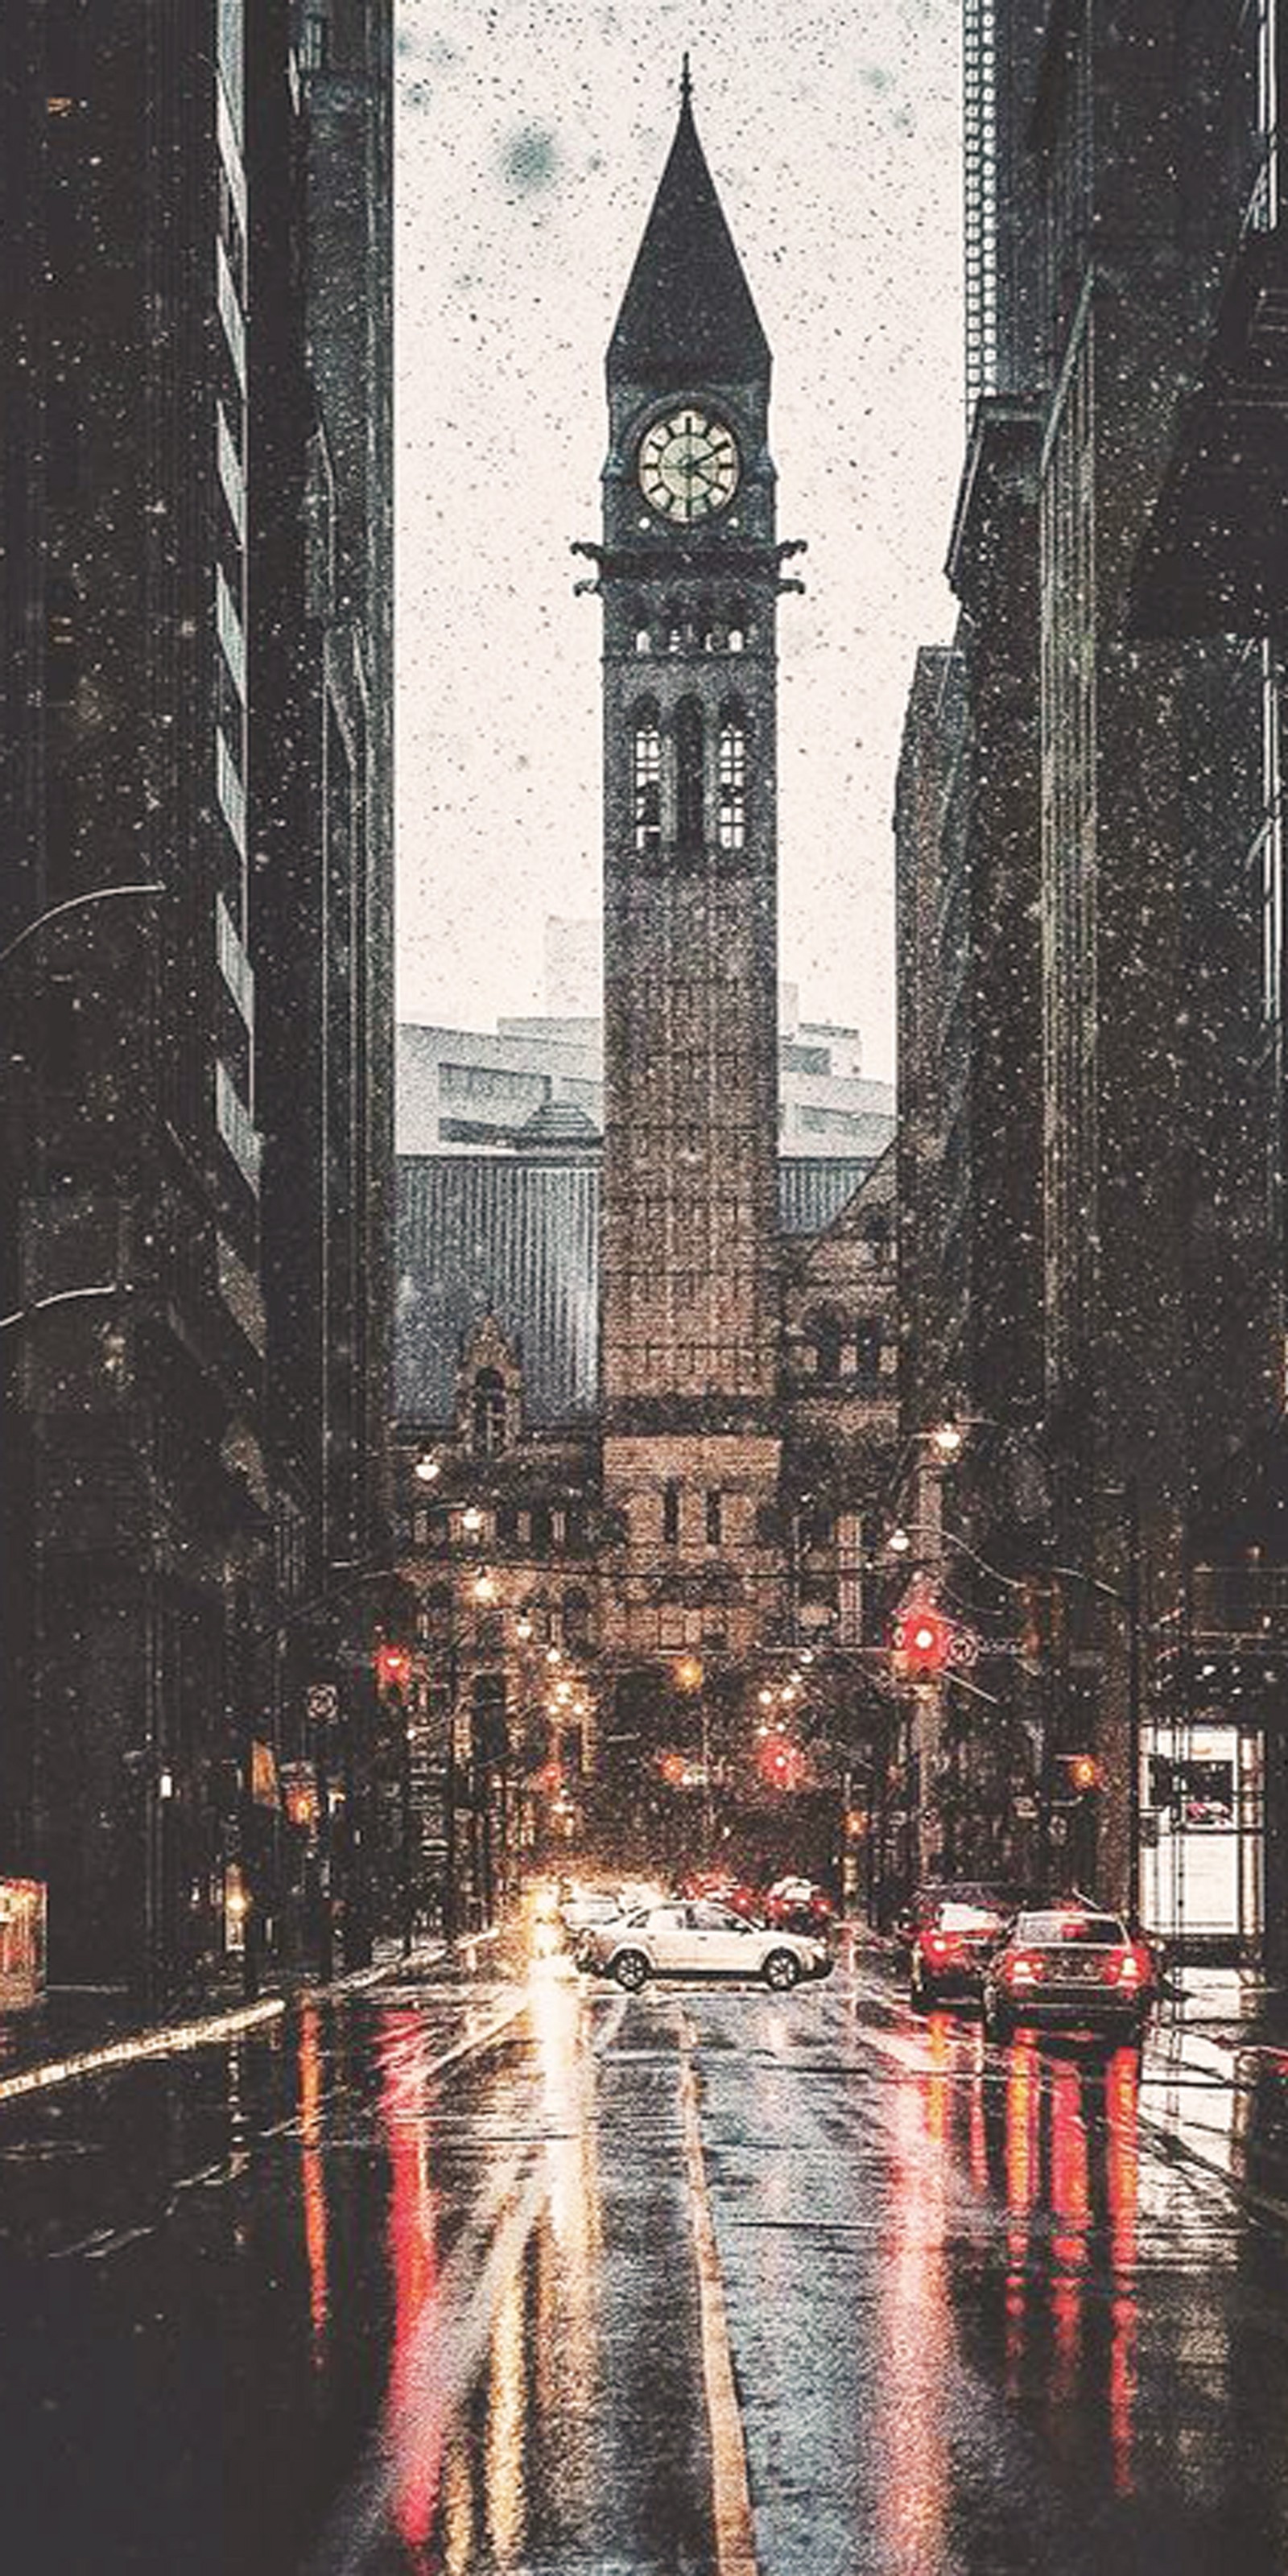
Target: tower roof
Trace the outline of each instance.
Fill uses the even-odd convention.
[[[609,377],[663,391],[707,380],[734,384],[768,378],[771,354],[700,143],[692,111],[686,60],[676,132],[609,346]]]

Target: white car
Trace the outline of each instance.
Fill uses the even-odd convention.
[[[561,1902],[558,1908],[558,1919],[567,1943],[574,1948],[587,1931],[614,1923],[621,1919],[624,1909],[618,1897],[604,1890],[579,1889]]]
[[[759,1979],[775,1991],[786,1992],[803,1979],[829,1975],[834,1961],[826,1942],[756,1924],[716,1900],[670,1900],[617,1922],[587,1931],[579,1944],[578,1963],[592,1973],[612,1977],[628,1992],[638,1992],[652,1976],[725,1976]]]

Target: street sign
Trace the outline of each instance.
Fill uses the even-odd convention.
[[[316,1725],[327,1724],[334,1720],[338,1713],[339,1700],[337,1686],[331,1682],[318,1682],[309,1686],[306,1695],[306,1707],[309,1720]]]

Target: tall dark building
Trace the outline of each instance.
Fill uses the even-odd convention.
[[[305,892],[292,910],[280,882],[319,883],[309,842],[273,849],[251,827],[256,778],[282,737],[263,622],[280,604],[260,577],[275,490],[289,507],[288,446],[311,427],[298,408],[299,312],[276,371],[251,325],[266,192],[295,164],[264,151],[285,103],[306,116],[302,60],[284,11],[197,0],[160,13],[135,0],[102,14],[75,0],[46,0],[11,13],[0,80],[6,273],[0,291],[0,365],[7,393],[0,485],[4,554],[0,703],[6,868],[0,896],[0,1006],[12,1035],[0,1083],[4,1285],[0,1641],[0,1861],[48,1878],[55,1966],[160,1978],[183,1949],[226,1941],[249,1892],[267,1915],[282,1854],[273,1757],[285,1742],[280,1645],[284,1587],[303,1598],[315,1500],[275,1437],[284,1312],[309,1298],[286,1274],[312,1256],[280,1218],[280,1085],[295,1078],[282,1023],[307,1055],[328,987],[344,977],[329,918]],[[380,716],[361,792],[376,822],[365,856],[373,918],[387,921],[387,754]],[[377,1085],[380,1038],[349,1082],[345,1116],[385,1154]],[[345,283],[378,348],[388,329],[369,268]],[[372,1376],[357,1413],[378,1407],[380,1323],[352,1363]],[[362,614],[379,628],[388,559],[376,542]],[[315,982],[303,1005],[279,964],[311,949]],[[354,1260],[354,1313],[380,1276]],[[300,228],[295,295],[305,293],[312,247]],[[379,1026],[378,1011],[349,1001],[353,1027]]]
[[[1283,499],[1278,437],[1280,13],[1271,8],[1035,7],[1032,0],[968,0],[968,380],[978,395],[950,567],[961,604],[962,790],[940,862],[939,917],[970,889],[965,961],[981,1010],[982,1056],[950,1051],[950,1092],[926,1156],[951,1211],[965,1134],[987,1149],[1011,1073],[1006,1155],[972,1201],[993,1250],[968,1301],[972,1330],[957,1357],[943,1288],[906,1321],[924,1343],[915,1383],[940,1385],[967,1426],[944,1502],[965,1544],[1002,1573],[954,1571],[1014,1663],[998,1694],[1027,1721],[1012,1780],[1045,1869],[1091,1878],[1174,1934],[1255,1944],[1276,1919],[1276,1821],[1262,1839],[1261,1789],[1282,1762],[1270,1693],[1213,1651],[1217,1566],[1282,1554],[1282,1478],[1274,1462],[1282,1373],[1281,1068],[1274,1070],[1282,935],[1275,622]],[[1071,1755],[1095,1764],[1093,1790],[1070,1797]],[[1191,1792],[1209,1830],[1200,1848],[1184,1826]],[[955,1258],[950,1220],[939,1248],[947,1276]]]

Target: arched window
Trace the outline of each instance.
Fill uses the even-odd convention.
[[[471,1426],[473,1451],[478,1457],[496,1456],[504,1448],[506,1433],[506,1391],[503,1376],[495,1369],[486,1366],[477,1372],[473,1382]]]
[[[857,1375],[864,1380],[875,1380],[880,1374],[882,1335],[880,1324],[875,1322],[863,1322],[855,1328],[855,1362]]]
[[[632,744],[633,823],[635,852],[642,855],[657,853],[661,844],[661,733],[657,709],[650,703],[639,708],[634,715]]]
[[[740,851],[745,847],[747,795],[746,728],[739,710],[729,709],[722,712],[718,744],[718,839],[721,850]]]
[[[704,839],[704,730],[701,710],[696,700],[685,699],[677,706],[675,723],[676,765],[676,846],[682,853],[691,854],[701,849]]]
[[[746,647],[749,631],[747,612],[744,602],[738,601],[730,604],[728,611],[728,626],[727,649],[731,654],[743,652]]]
[[[589,1644],[589,1624],[590,1606],[588,1594],[580,1588],[568,1590],[563,1596],[562,1613],[562,1630],[565,1646],[574,1651],[583,1649]]]
[[[645,626],[638,626],[635,631],[634,638],[634,651],[639,656],[648,656],[651,651],[651,635],[649,629]]]
[[[807,1339],[812,1347],[814,1359],[814,1375],[820,1383],[835,1384],[841,1377],[843,1342],[843,1329],[838,1317],[825,1313],[811,1317],[806,1328]]]

